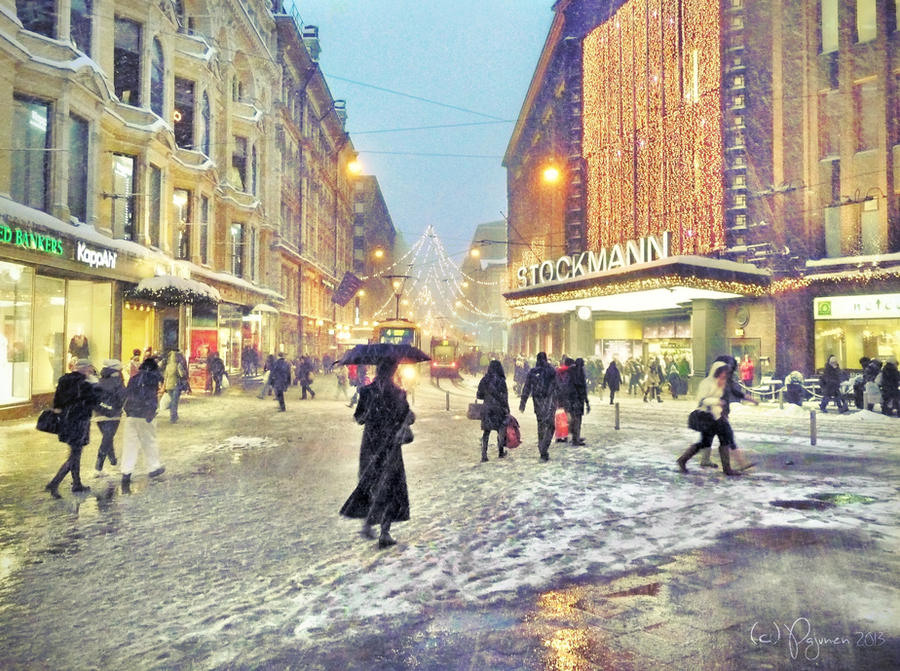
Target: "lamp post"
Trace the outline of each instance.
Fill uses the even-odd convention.
[[[383,275],[384,278],[392,280],[391,282],[395,298],[395,319],[399,319],[399,312],[400,302],[402,294],[402,290],[405,280],[411,278],[407,275]]]

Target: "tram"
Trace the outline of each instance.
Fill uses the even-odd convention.
[[[378,323],[374,328],[371,339],[372,343],[406,344],[421,349],[421,330],[415,323],[405,319],[394,319]],[[398,369],[401,384],[403,388],[409,391],[413,390],[418,382],[419,374],[417,364],[401,364]]]
[[[437,337],[432,337],[430,351],[431,360],[430,369],[431,378],[450,378],[455,379],[460,378],[459,367],[459,348],[458,341],[453,339]]]

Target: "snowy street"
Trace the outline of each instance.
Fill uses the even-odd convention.
[[[72,495],[67,478],[56,501],[41,489],[64,458],[66,447],[33,429],[33,419],[2,424],[0,442],[0,666],[9,669],[430,669],[582,669],[605,668],[683,668],[689,658],[697,668],[887,668],[900,654],[897,499],[900,421],[869,412],[817,415],[818,445],[809,446],[809,410],[788,406],[735,407],[731,416],[738,440],[756,466],[738,479],[689,462],[690,474],[679,475],[674,460],[697,435],[685,426],[692,400],[647,404],[626,395],[621,400],[621,430],[616,432],[609,400],[594,397],[583,430],[587,446],[553,443],[549,463],[539,463],[531,404],[519,414],[524,444],[500,461],[493,442],[488,463],[480,464],[480,428],[465,418],[465,405],[474,398],[474,380],[450,388],[450,413],[444,391],[422,383],[415,397],[415,442],[404,447],[412,519],[391,529],[399,545],[382,551],[359,535],[359,523],[336,514],[355,484],[361,430],[344,400],[336,400],[331,376],[317,379],[315,401],[300,401],[296,386],[287,391],[287,413],[236,386],[221,397],[184,398],[180,424],[170,425],[164,413],[157,419],[165,476],[150,483],[139,460],[131,496],[121,494],[117,469],[96,478],[92,467],[100,436],[95,427],[81,466],[90,495]],[[805,616],[831,637],[878,631],[870,648],[824,644],[815,659],[785,644],[762,646],[749,634],[754,621],[788,623]],[[725,566],[749,564],[728,596],[724,582],[705,583],[706,601],[689,601],[704,569],[721,578]],[[682,566],[661,589],[632,589],[637,578],[671,570]],[[596,619],[583,621],[563,605],[577,602]],[[821,564],[808,565],[793,552],[820,554]],[[728,537],[750,551],[729,556]],[[624,590],[624,600],[597,599]],[[634,643],[646,633],[655,644]]]

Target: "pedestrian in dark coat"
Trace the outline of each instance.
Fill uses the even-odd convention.
[[[221,394],[223,377],[226,373],[224,362],[219,355],[217,351],[214,351],[209,354],[207,361],[207,368],[212,380],[212,392],[215,396]]]
[[[712,363],[722,363],[726,367],[722,372],[725,376],[725,381],[722,393],[722,415],[725,421],[720,424],[716,434],[719,438],[720,450],[723,444],[728,446],[732,450],[737,450],[733,430],[729,421],[731,402],[741,403],[745,401],[758,406],[758,401],[745,394],[741,386],[733,376],[738,367],[736,359],[730,355],[719,355]],[[710,458],[711,454],[711,446],[704,446],[700,449],[701,459],[701,467],[712,468],[718,468],[717,464],[713,463]],[[742,467],[750,468],[737,451],[735,457]]]
[[[375,380],[361,389],[354,417],[357,423],[365,425],[360,450],[359,483],[342,507],[340,514],[350,518],[363,519],[362,536],[374,539],[373,525],[380,524],[379,548],[384,548],[396,543],[389,533],[391,524],[396,521],[409,521],[410,506],[402,454],[402,443],[412,441],[412,433],[409,428],[415,418],[407,402],[405,392],[393,383],[393,378],[398,366],[397,360],[385,359],[378,364]]]
[[[262,387],[257,397],[262,400],[267,395],[271,394],[273,389],[271,378],[271,372],[276,360],[275,356],[269,353],[264,364],[264,378]],[[288,368],[290,373],[290,364],[288,361]],[[282,352],[280,356],[284,356]]]
[[[279,404],[279,411],[283,412],[286,410],[284,397],[284,393],[291,383],[291,365],[285,358],[284,352],[280,352],[277,360],[273,363],[269,373],[269,380],[268,384],[274,389],[276,399]]]
[[[570,387],[566,410],[569,416],[569,426],[573,445],[583,445],[586,443],[581,436],[582,419],[585,412],[590,412],[585,371],[585,363],[583,358],[576,358],[570,370]]]
[[[619,365],[617,360],[613,359],[607,369],[604,375],[603,384],[604,388],[609,388],[610,392],[610,405],[614,405],[614,399],[616,394],[619,390],[622,382],[622,377],[618,367]]]
[[[155,358],[150,357],[141,364],[137,375],[130,379],[126,389],[125,403],[123,407],[126,417],[124,421],[122,461],[121,465],[123,493],[129,493],[132,473],[136,465],[139,451],[143,452],[149,471],[148,476],[155,479],[166,471],[160,460],[155,418],[158,410],[158,389],[162,382],[162,376]]]
[[[824,368],[820,381],[822,396],[820,407],[821,412],[825,413],[828,404],[832,399],[838,407],[839,413],[844,413],[849,411],[840,391],[841,379],[841,370],[836,356],[830,355]]]
[[[313,371],[315,367],[310,357],[304,356],[301,360],[298,370],[299,383],[302,391],[301,400],[306,400],[309,392],[311,400],[315,398],[315,393],[311,387],[313,375]]]
[[[58,492],[59,485],[67,474],[71,472],[72,482],[72,492],[90,492],[90,487],[84,486],[80,477],[80,464],[83,447],[90,442],[89,432],[92,413],[99,400],[99,393],[95,386],[94,370],[91,361],[87,359],[77,359],[73,371],[64,375],[59,379],[53,402],[54,412],[60,414],[58,440],[69,445],[69,455],[54,477],[44,488],[55,498],[61,498]]]
[[[122,374],[122,363],[116,359],[104,360],[97,388],[99,395],[96,413],[99,417],[98,426],[102,435],[102,440],[99,448],[95,467],[98,472],[102,471],[104,460],[108,458],[111,465],[117,465],[113,441],[120,424],[123,406],[125,401],[126,390]]]
[[[549,447],[555,431],[554,418],[558,389],[555,370],[549,365],[546,352],[539,352],[536,361],[536,365],[530,369],[524,386],[519,406],[520,412],[524,412],[528,398],[531,396],[537,422],[539,455],[542,461],[549,461]]]
[[[476,398],[484,400],[482,411],[481,426],[483,433],[481,443],[482,449],[481,462],[488,461],[487,453],[490,431],[496,431],[498,436],[498,455],[501,459],[506,456],[505,443],[505,434],[506,420],[510,413],[508,401],[508,390],[504,370],[499,360],[491,360],[487,372],[481,379],[477,389]]]
[[[880,372],[880,385],[882,396],[882,413],[889,416],[896,412],[900,417],[900,374],[895,356],[891,355],[884,364]]]

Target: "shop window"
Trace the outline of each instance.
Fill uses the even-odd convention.
[[[819,95],[818,122],[819,152],[820,158],[824,159],[839,156],[840,152],[840,133],[841,123],[840,107],[841,97],[839,91],[834,90]]]
[[[246,180],[247,176],[246,172],[247,164],[247,138],[239,136],[235,136],[231,165],[231,179],[232,185],[240,191],[245,191]]]
[[[207,157],[211,156],[210,152],[211,138],[211,114],[210,103],[208,94],[204,91],[201,100],[201,123],[200,132],[201,136],[200,143],[200,149]]]
[[[25,30],[52,38],[56,38],[56,0],[16,0],[17,15]]]
[[[140,24],[117,16],[115,20],[114,69],[114,80],[115,92],[120,101],[135,106],[140,106],[141,56],[141,50],[142,28]]]
[[[11,156],[10,194],[13,201],[41,210],[45,210],[48,202],[49,172],[50,166],[50,130],[49,126],[50,114],[50,103],[17,96],[13,100],[13,129],[11,135],[12,151]]]
[[[875,81],[870,81],[854,86],[855,121],[856,127],[856,150],[860,152],[875,149],[878,143],[879,113],[884,114],[879,108],[877,86]],[[882,115],[881,119],[882,125],[884,120]]]
[[[25,401],[30,397],[31,357],[29,345],[31,337],[33,281],[33,270],[25,266],[0,261],[0,404],[7,404]]]
[[[88,166],[90,162],[89,145],[89,122],[74,115],[70,115],[69,122],[68,171],[68,184],[67,197],[70,214],[83,222],[87,221]]]
[[[860,43],[867,42],[875,40],[877,36],[876,5],[876,0],[856,0],[856,41]]]
[[[92,23],[92,11],[93,0],[71,0],[70,13],[70,38],[75,47],[90,57],[91,53]]]
[[[879,201],[875,198],[864,200],[861,204],[860,225],[860,253],[863,255],[873,255],[883,253],[881,242],[881,228],[879,206]]]
[[[35,314],[40,314],[40,319],[34,319],[32,393],[45,393],[54,391],[58,379],[68,371],[68,343],[65,337],[66,281],[62,279],[40,276],[35,276]]]
[[[135,197],[136,157],[127,155],[115,154],[113,158],[113,192],[111,196],[113,200],[113,236],[129,240],[135,240]]]
[[[820,53],[826,53],[837,51],[839,47],[839,19],[838,14],[839,0],[820,0]]]
[[[199,248],[200,263],[204,264],[208,264],[209,260],[208,254],[209,238],[209,199],[205,196],[201,196],[200,201],[199,241]]]
[[[175,140],[178,147],[189,149],[194,149],[194,97],[195,83],[189,79],[175,78],[174,82],[175,88],[175,105],[173,115]]]
[[[192,193],[188,190],[175,188],[173,192],[173,203],[175,215],[174,224],[174,250],[177,259],[190,260]]]
[[[151,56],[150,105],[152,111],[159,116],[162,117],[164,113],[165,103],[165,76],[164,55],[162,47],[158,38],[154,38]]]
[[[162,173],[161,169],[150,164],[148,174],[148,216],[149,222],[148,241],[148,245],[162,248]]]
[[[240,223],[232,223],[230,227],[230,270],[232,274],[237,277],[243,277],[244,265],[244,224]]]
[[[824,211],[825,241],[826,245],[826,257],[833,258],[842,256],[840,211],[841,207],[826,207]]]
[[[98,362],[109,357],[111,338],[111,314],[112,296],[110,283],[97,283],[87,280],[82,281],[68,280],[66,284],[66,333],[68,364],[70,368],[78,358],[89,358]]]

